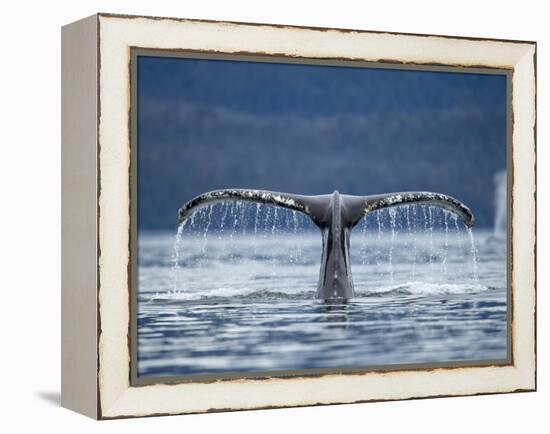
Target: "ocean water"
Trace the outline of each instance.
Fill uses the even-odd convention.
[[[372,213],[351,234],[351,258],[356,297],[346,303],[325,303],[315,299],[321,252],[321,234],[305,216],[264,205],[225,204],[203,209],[176,232],[143,232],[139,233],[138,372],[139,377],[176,376],[333,368],[363,368],[405,364],[499,360],[507,358],[506,239],[490,230],[475,229],[471,234],[453,216],[434,207],[412,206]]]

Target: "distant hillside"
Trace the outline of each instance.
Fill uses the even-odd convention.
[[[409,190],[433,190],[453,195],[471,207],[480,226],[493,225],[494,174],[506,166],[505,111],[501,81],[478,75],[417,73],[396,75],[394,71],[364,77],[354,71],[340,75],[317,68],[317,75],[301,66],[281,74],[273,64],[260,71],[226,62],[224,68],[204,61],[193,63],[161,60],[140,66],[139,153],[139,229],[174,228],[177,209],[182,203],[203,192],[217,188],[240,187],[258,188],[310,194],[329,193],[336,189],[343,193],[362,194]]]

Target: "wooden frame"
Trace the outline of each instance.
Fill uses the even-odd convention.
[[[536,45],[532,42],[510,41],[249,24],[229,23],[99,14],[63,27],[63,112],[62,139],[63,143],[62,338],[62,402],[64,406],[97,419],[184,413],[449,396],[536,390],[535,311],[535,162],[535,103]],[[338,373],[326,372],[283,379],[273,376],[256,379],[233,378],[222,381],[204,380],[174,384],[134,384],[131,374],[131,308],[132,304],[131,203],[135,181],[131,168],[131,51],[136,48],[245,56],[285,57],[297,62],[340,61],[434,69],[453,67],[508,70],[511,76],[512,100],[511,229],[512,346],[511,363],[497,365],[426,368]]]

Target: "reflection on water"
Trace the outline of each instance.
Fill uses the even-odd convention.
[[[179,267],[173,268],[174,233],[141,233],[139,243],[138,370],[139,376],[159,376],[390,365],[397,364],[506,359],[506,295],[505,240],[493,237],[490,231],[476,230],[476,263],[473,267],[470,241],[465,230],[449,225],[452,230],[405,230],[405,223],[393,233],[359,228],[352,235],[352,268],[357,297],[347,302],[325,303],[314,299],[319,269],[320,235],[311,231],[271,233],[236,233],[231,236],[209,235],[207,241],[202,233],[184,233],[179,246]]]

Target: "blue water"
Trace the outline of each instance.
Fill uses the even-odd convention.
[[[401,211],[397,218],[386,212],[375,213],[353,231],[351,241],[352,270],[357,297],[345,304],[326,304],[314,299],[318,276],[322,241],[319,233],[288,211],[259,210],[267,214],[255,215],[254,206],[228,209],[227,214],[204,211],[175,238],[175,233],[141,232],[139,240],[138,363],[138,376],[161,376],[258,372],[326,368],[347,368],[420,363],[496,360],[505,359],[507,354],[506,244],[504,238],[494,236],[492,231],[476,230],[473,245],[466,230],[447,215],[430,208]]]

